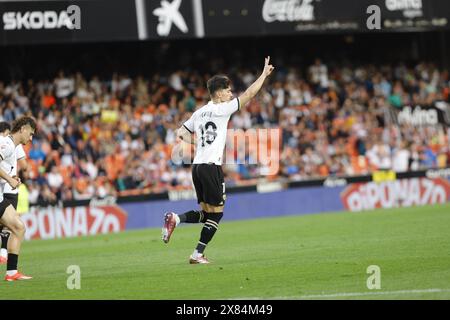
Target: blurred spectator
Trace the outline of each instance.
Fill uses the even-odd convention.
[[[394,149],[393,153],[393,157],[392,170],[396,171],[397,172],[405,172],[409,170],[409,166],[410,152],[406,147],[406,143],[405,141],[401,141],[398,146],[398,147]]]
[[[60,189],[63,183],[63,178],[59,172],[58,173],[58,169],[55,165],[47,176],[48,184],[51,188],[51,189],[56,191],[56,190]]]

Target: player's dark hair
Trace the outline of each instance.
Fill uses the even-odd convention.
[[[23,126],[30,125],[30,126],[35,132],[36,128],[36,124],[35,120],[32,117],[24,116],[15,121],[12,128],[11,133],[15,133],[19,131]]]
[[[4,132],[8,130],[11,131],[11,126],[8,122],[2,121],[4,122],[0,122],[0,133],[3,134]]]
[[[222,75],[215,75],[207,81],[207,88],[211,97],[213,97],[215,93],[219,90],[225,89],[229,87],[231,83],[230,79],[226,76]]]

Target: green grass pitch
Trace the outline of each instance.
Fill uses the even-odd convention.
[[[164,244],[160,239],[160,228],[146,229],[115,234],[76,238],[24,242],[20,259],[20,270],[35,277],[31,281],[0,282],[0,296],[9,299],[450,299],[450,204],[352,213],[347,212],[246,220],[221,223],[220,229],[206,251],[206,256],[213,262],[209,265],[188,265],[188,259],[199,237],[200,225],[184,225],[176,229],[169,244]],[[367,268],[370,264],[380,266],[381,289],[367,289]],[[68,290],[67,286],[69,265],[79,265],[81,272],[81,289]]]

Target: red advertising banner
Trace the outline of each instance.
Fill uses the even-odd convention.
[[[413,178],[411,179],[402,179],[377,183],[376,182],[360,183],[351,184],[342,191],[340,196],[346,210],[353,211],[368,210],[378,208],[389,208],[415,206],[430,204],[444,203],[450,200],[450,182],[443,178],[430,179],[426,178]]]
[[[109,206],[75,207],[70,208],[50,207],[42,208],[36,207],[32,207],[30,212],[22,216],[22,219],[26,225],[26,239],[49,239],[71,237],[113,233],[125,230],[127,219],[127,213],[119,207],[114,205]]]

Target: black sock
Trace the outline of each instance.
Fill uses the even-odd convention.
[[[207,213],[205,216],[206,220],[201,232],[200,239],[196,248],[198,252],[198,253],[203,254],[204,251],[207,245],[212,239],[214,235],[218,228],[218,225],[223,215],[223,213]]]
[[[8,253],[7,266],[7,271],[12,270],[17,270],[18,259],[18,255],[16,254]]]
[[[7,245],[10,234],[9,232],[2,232],[4,233],[0,233],[1,239],[1,248],[3,249],[7,249]]]
[[[180,222],[185,223],[196,223],[205,222],[205,215],[204,211],[196,211],[190,210],[192,211],[189,211],[179,215],[180,221]]]

